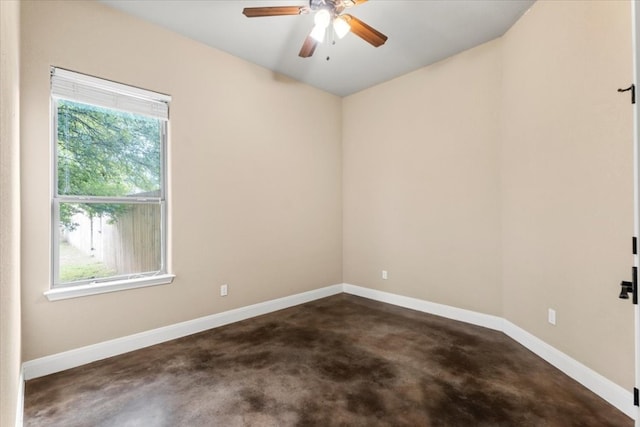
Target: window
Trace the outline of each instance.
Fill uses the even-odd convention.
[[[45,294],[52,300],[171,282],[173,276],[167,274],[166,257],[166,157],[169,96],[57,68],[52,68],[51,79],[53,159],[52,218],[52,288]]]

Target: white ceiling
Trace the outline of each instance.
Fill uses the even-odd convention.
[[[299,58],[298,53],[303,42],[313,26],[313,15],[306,15],[247,18],[242,13],[243,7],[308,5],[306,0],[98,0],[103,3],[279,73],[340,96],[345,96],[425,66],[503,35],[533,4],[535,0],[372,0],[352,8],[348,12],[388,36],[388,42],[376,49],[352,33],[334,44],[326,43],[319,45],[311,58]]]

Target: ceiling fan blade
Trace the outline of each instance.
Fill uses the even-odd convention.
[[[387,41],[388,37],[370,26],[362,21],[356,18],[349,14],[343,14],[345,15],[340,15],[345,17],[353,33],[375,47],[378,47],[382,45]]]
[[[356,6],[363,3],[367,2],[369,0],[344,0],[344,3],[346,7],[351,7]]]
[[[264,17],[271,16],[294,15],[299,15],[305,13],[307,8],[304,6],[281,6],[277,7],[253,7],[243,8],[243,14],[247,17]]]
[[[313,54],[316,48],[318,43],[315,39],[308,35],[304,42],[299,53],[299,56],[303,58],[311,57]]]

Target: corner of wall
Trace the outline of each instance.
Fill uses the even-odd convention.
[[[0,424],[9,426],[22,424],[22,399],[23,393],[21,369],[22,361],[20,263],[20,218],[19,155],[20,149],[19,124],[20,40],[20,3],[16,1],[0,1],[0,94],[0,173],[0,192],[2,199],[0,206],[0,390]]]

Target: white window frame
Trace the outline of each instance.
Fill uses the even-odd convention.
[[[169,109],[170,96],[59,68],[51,67],[51,133],[52,145],[51,225],[51,271],[50,288],[44,295],[51,301],[137,288],[171,283],[175,275],[168,273],[167,258],[167,200],[166,195],[167,177],[167,153]],[[57,104],[60,99],[119,110],[160,119],[161,125],[161,135],[160,166],[161,170],[160,195],[156,197],[119,197],[71,196],[58,194],[57,123],[58,111]],[[59,274],[59,207],[60,203],[87,203],[87,200],[98,203],[159,204],[161,213],[161,261],[160,270],[154,272],[85,280],[64,284],[56,283]]]

